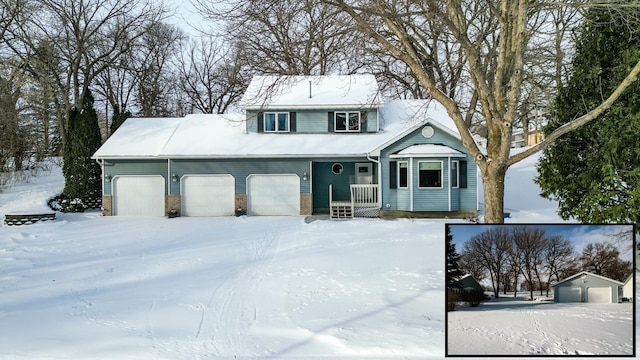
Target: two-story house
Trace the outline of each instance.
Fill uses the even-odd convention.
[[[93,155],[103,168],[103,207],[105,215],[162,216],[173,210],[184,216],[222,216],[243,213],[250,215],[294,215],[329,214],[333,217],[370,216],[474,216],[477,212],[477,176],[475,164],[461,143],[459,134],[445,110],[434,102],[419,100],[382,101],[375,78],[371,75],[323,76],[254,77],[240,103],[245,114],[215,115],[211,114],[189,115],[183,118],[130,118]]]

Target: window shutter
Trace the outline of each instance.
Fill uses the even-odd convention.
[[[334,131],[334,112],[328,112],[328,132],[333,133]]]
[[[397,161],[390,161],[389,164],[389,183],[390,189],[397,189]]]
[[[290,112],[289,117],[289,122],[290,120],[289,127],[289,131],[292,132],[296,132],[296,112]]]
[[[460,189],[461,188],[467,188],[467,161],[465,160],[460,160],[458,165],[459,169],[459,177],[458,181]]]
[[[367,111],[363,111],[361,112],[360,113],[360,132],[367,132],[367,116],[368,112]]]
[[[262,112],[258,112],[256,116],[257,122],[257,132],[260,133],[264,132],[264,113]]]

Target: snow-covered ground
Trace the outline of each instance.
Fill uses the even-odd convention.
[[[183,359],[230,358],[404,358],[430,359],[445,357],[444,267],[444,224],[463,220],[392,220],[358,219],[346,221],[309,220],[301,217],[149,218],[102,217],[97,213],[57,214],[57,221],[24,226],[0,226],[0,359]],[[509,222],[559,222],[554,203],[537,197],[538,191],[532,181],[535,159],[527,159],[508,172],[506,207],[513,215]],[[52,172],[0,191],[0,216],[8,212],[46,211],[46,199],[62,191],[63,181],[59,167]],[[513,339],[486,334],[482,341],[505,347],[512,345]],[[596,337],[606,326],[590,327]],[[572,322],[580,328],[585,318],[575,317]],[[521,332],[537,329],[533,323]]]
[[[568,303],[554,303],[543,301],[528,301],[524,295],[515,299],[511,297],[489,301],[476,308],[464,307],[448,313],[447,346],[447,354],[452,355],[557,355],[591,356],[633,355],[634,348],[633,327],[633,303],[611,304]]]

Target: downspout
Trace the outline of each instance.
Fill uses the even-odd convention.
[[[378,172],[377,170],[378,176],[378,203],[379,209],[382,209],[382,187],[381,189],[382,183],[382,175],[381,162],[378,160],[371,158],[370,154],[366,152],[366,156],[369,161],[376,163],[378,167]]]
[[[167,189],[168,195],[172,195],[171,184],[172,180],[171,179],[171,161],[169,157],[167,160],[168,164],[167,165],[167,175],[166,179],[167,183]]]
[[[448,178],[448,211],[451,212],[451,195],[452,195],[451,191],[452,186],[451,181],[451,176],[452,172],[451,165],[452,164],[451,157],[448,157],[448,171],[449,169]]]
[[[104,164],[104,160],[94,159],[101,168],[101,195],[104,196],[105,182]]]
[[[408,168],[409,175],[408,173],[409,181],[410,202],[410,211],[413,212],[414,210],[414,191],[413,180],[414,176],[413,171],[413,157],[409,157],[409,170]]]

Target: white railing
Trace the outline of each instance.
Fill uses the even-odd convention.
[[[351,192],[351,200],[355,208],[356,207],[378,207],[378,184],[353,184],[350,186]]]

